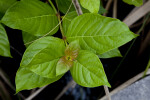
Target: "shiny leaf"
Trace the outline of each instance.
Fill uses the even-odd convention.
[[[121,53],[120,53],[119,49],[115,49],[111,50],[107,52],[97,56],[100,58],[107,58],[118,57],[122,57]]]
[[[85,50],[89,50],[97,54],[98,55],[102,54],[111,50],[117,48],[126,43],[130,41],[134,38],[138,36],[134,34],[134,33],[130,31],[127,25],[117,19],[113,19],[113,18],[106,17],[96,14],[87,13],[79,16],[73,19],[68,29],[66,36],[68,42],[70,43],[70,42],[75,40],[78,39],[80,44],[81,49]]]
[[[22,90],[27,90],[39,87],[42,87],[49,84],[54,82],[61,78],[63,76],[59,76],[52,78],[47,78],[40,76],[25,68],[19,68],[19,70],[17,72],[15,80],[16,86],[16,93],[17,93]]]
[[[10,51],[10,47],[7,35],[5,29],[4,28],[0,23],[0,56],[11,57]]]
[[[76,12],[77,11],[74,11],[70,12],[64,17],[62,25],[63,25],[63,29],[65,34],[66,34],[69,26],[71,22],[74,18],[78,16]]]
[[[110,84],[109,84],[103,68],[102,64],[99,59],[94,53],[84,50],[80,50],[79,54],[77,58],[74,62],[74,63],[71,69],[71,73],[73,78],[76,83],[82,86],[87,87],[95,87],[103,85],[109,86],[110,88]]]
[[[23,56],[20,66],[23,67],[24,67],[37,74],[43,77],[52,78],[56,76],[56,65],[59,60],[62,56],[64,56],[65,45],[63,40],[61,40],[61,39],[48,36],[49,37],[45,37],[36,41],[29,46],[26,50]]]
[[[87,9],[92,13],[98,13],[100,6],[100,0],[80,0],[81,5],[85,8]]]
[[[29,33],[36,36],[42,36],[47,33],[51,31],[58,23],[57,17],[55,13],[51,7],[47,4],[37,0],[21,0],[16,3],[11,7],[10,7],[2,19],[2,22],[6,25],[14,29],[19,29]],[[50,35],[51,35],[57,32],[58,28],[58,26],[55,30],[50,33]]]
[[[0,20],[5,13],[8,8],[14,4],[17,0],[0,0]]]
[[[143,0],[123,0],[125,3],[136,6],[141,6],[143,4]]]

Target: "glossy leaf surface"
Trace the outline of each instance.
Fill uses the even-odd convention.
[[[45,37],[36,41],[29,46],[26,50],[24,54],[22,59],[21,64],[21,65],[19,66],[24,67],[37,74],[44,77],[51,78],[52,78],[56,76],[56,65],[59,59],[63,56],[64,56],[65,45],[63,40],[61,40],[61,39],[48,36],[49,37]]]
[[[79,16],[75,18],[74,18],[69,27],[66,36],[67,40],[70,42],[75,40],[78,39],[81,47],[81,49],[85,50],[89,50],[99,55],[111,50],[117,48],[122,45],[130,41],[137,36],[132,32],[129,29],[127,25],[117,19],[113,19],[113,18],[106,17],[96,14],[88,14],[88,13]]]
[[[8,8],[14,4],[17,0],[0,0],[0,20],[5,13]]]
[[[73,78],[76,83],[82,86],[87,87],[95,87],[103,85],[109,86],[110,88],[110,85],[107,80],[107,78],[104,71],[102,64],[99,59],[94,53],[84,50],[80,50],[79,54],[77,58],[74,62],[73,67],[71,69],[71,73]]]
[[[114,49],[112,50],[111,50],[100,55],[97,56],[100,58],[107,58],[118,57],[122,57],[121,53],[120,53],[119,49]]]
[[[124,2],[131,5],[140,6],[143,4],[143,0],[123,0]]]
[[[98,13],[100,6],[100,0],[80,0],[81,5],[85,8],[87,9],[92,13]]]
[[[52,78],[47,78],[40,76],[25,68],[19,68],[19,70],[17,72],[15,80],[16,86],[16,93],[17,93],[22,90],[27,90],[39,87],[42,87],[49,84],[54,82],[61,78],[63,76],[59,76]]]
[[[14,5],[8,9],[8,10],[2,19],[2,22],[6,25],[14,29],[19,29],[29,33],[36,36],[41,36],[49,32],[55,27],[58,23],[57,17],[53,10],[49,5],[38,0],[23,0],[19,1]],[[58,28],[58,26],[54,31],[49,34],[51,35],[57,32]]]
[[[10,47],[7,35],[5,29],[4,28],[0,23],[0,56],[11,57],[10,51]]]

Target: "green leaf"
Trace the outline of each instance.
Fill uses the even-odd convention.
[[[122,57],[121,53],[120,53],[119,49],[115,49],[111,50],[107,52],[97,56],[100,58],[107,58],[118,57]]]
[[[100,5],[100,0],[80,0],[81,5],[85,8],[89,10],[91,13],[98,13]]]
[[[22,34],[24,44],[28,43],[37,39],[40,38],[40,37],[32,35],[33,34],[28,33],[23,31]],[[24,45],[27,47],[31,44],[26,44],[28,45]]]
[[[107,11],[103,6],[102,1],[100,0],[100,8],[98,12],[99,14],[103,14],[107,12]]]
[[[64,17],[62,25],[63,25],[63,29],[65,34],[66,34],[69,26],[71,22],[74,18],[78,16],[76,12],[77,11],[74,11],[70,12]]]
[[[58,24],[58,20],[56,15],[52,8],[47,4],[37,0],[22,0],[20,1],[19,1],[14,5],[8,9],[6,13],[2,19],[2,22],[6,25],[14,29],[19,29],[21,30],[29,33],[36,36],[42,36],[47,33],[51,31],[54,27],[56,27],[56,29],[51,32],[50,35],[51,35],[57,32],[58,28],[56,25]]]
[[[17,0],[0,0],[0,20],[2,18],[8,8],[14,4]]]
[[[38,87],[42,87],[49,84],[54,82],[61,78],[62,76],[63,75],[52,78],[47,78],[40,76],[25,68],[19,68],[17,72],[15,80],[16,86],[16,93],[17,93],[22,90],[27,90]]]
[[[63,56],[64,56],[65,45],[63,40],[61,39],[48,36],[49,37],[45,37],[38,40],[31,44],[26,50],[23,56],[20,66],[23,67],[24,67],[37,74],[43,77],[52,78],[56,76],[56,65],[59,59]]]
[[[143,0],[123,0],[125,3],[136,6],[140,6],[143,5]]]
[[[55,0],[56,4],[58,5],[58,9],[64,14],[66,14],[66,13],[68,10],[72,1],[73,0]],[[75,11],[75,9],[73,5],[72,5],[69,11],[69,12],[74,11]]]
[[[76,83],[82,86],[87,87],[95,87],[103,85],[105,85],[109,87],[110,87],[110,84],[109,84],[103,68],[102,64],[99,59],[94,53],[84,50],[80,50],[79,54],[76,61],[74,61],[73,67],[71,69],[71,73],[73,78]]]
[[[102,54],[113,49],[117,48],[126,43],[130,41],[137,36],[132,32],[129,29],[127,25],[117,19],[113,19],[113,18],[106,17],[96,14],[91,14],[87,13],[79,16],[73,19],[68,29],[66,36],[68,42],[70,43],[70,42],[75,40],[78,39],[80,44],[81,49],[85,50],[89,50],[97,54],[98,55]]]
[[[56,68],[56,75],[60,75],[65,73],[72,67],[73,63],[73,62],[77,57],[80,49],[79,42],[80,41],[76,40],[72,42],[66,47],[65,52],[65,56],[62,57],[58,62]]]
[[[0,56],[11,57],[10,51],[10,47],[7,35],[5,29],[4,28],[0,23]]]

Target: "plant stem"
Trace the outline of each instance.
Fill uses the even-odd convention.
[[[60,24],[59,27],[60,25],[60,30],[64,41],[67,46],[67,44],[66,39],[64,33],[61,22],[61,18],[59,12],[58,13],[54,5],[51,0],[48,0],[50,4],[55,12],[57,17]]]
[[[109,94],[109,91],[107,86],[104,86],[104,89],[108,100],[111,100],[111,98]]]
[[[78,1],[79,0],[72,0],[72,2],[75,8],[78,15],[82,15],[83,13]]]
[[[149,61],[146,68],[144,72],[143,77],[145,77],[150,66],[150,59]]]
[[[48,0],[50,4],[57,15],[57,11],[54,5],[51,0]]]

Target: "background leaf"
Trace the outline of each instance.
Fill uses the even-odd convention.
[[[87,9],[92,13],[98,13],[100,6],[100,0],[80,0],[81,5],[85,8]]]
[[[141,6],[143,4],[143,0],[123,0],[125,3],[136,6]]]
[[[16,93],[17,93],[22,90],[27,90],[38,87],[42,87],[49,84],[54,82],[56,81],[62,77],[62,76],[63,75],[52,78],[47,78],[40,76],[25,68],[19,68],[19,70],[17,72],[15,80],[16,86]]]
[[[52,8],[47,4],[37,0],[21,0],[23,1],[19,1],[14,5],[8,9],[8,10],[2,19],[2,22],[6,25],[10,27],[15,29],[19,29],[29,33],[36,36],[41,36],[47,33],[51,30],[58,24],[58,20],[56,15]],[[49,34],[51,35],[57,32],[58,28],[58,26],[54,31]]]
[[[28,43],[37,39],[40,38],[40,37],[32,35],[33,34],[28,33],[23,31],[22,34],[22,36],[24,44]],[[26,44],[28,45],[24,45],[27,47],[31,44]]]
[[[74,11],[70,12],[64,17],[62,25],[63,25],[63,29],[65,34],[66,34],[69,26],[71,22],[74,18],[78,16],[76,12],[77,11]]]
[[[86,87],[95,87],[103,85],[109,86],[110,88],[110,85],[107,80],[107,78],[104,71],[103,67],[99,59],[96,55],[91,52],[84,50],[80,50],[79,54],[71,69],[71,74],[75,82],[80,85]]]
[[[0,0],[0,20],[2,18],[8,8],[14,4],[17,0]]]
[[[100,58],[107,58],[118,57],[122,57],[121,53],[120,53],[119,49],[114,49],[112,50],[111,50],[100,55],[97,56]]]
[[[67,11],[72,1],[73,0],[55,0],[56,4],[58,5],[58,9],[64,14],[66,14]],[[75,9],[73,5],[72,5],[69,11],[69,12],[74,11],[75,11]]]
[[[51,78],[55,77],[56,75],[56,65],[59,59],[63,56],[64,56],[65,45],[63,40],[61,39],[48,36],[49,37],[45,37],[36,41],[29,46],[26,50],[23,56],[20,66],[23,67],[24,67],[37,74],[44,77]]]
[[[81,49],[85,50],[89,50],[99,55],[111,50],[117,48],[122,45],[128,42],[137,36],[138,35],[136,35],[130,31],[127,25],[117,19],[113,19],[113,18],[106,17],[96,14],[87,13],[79,16],[75,18],[74,18],[69,27],[66,36],[70,44],[70,42],[75,40],[78,39],[81,47]]]
[[[4,28],[0,23],[0,56],[11,57],[10,51],[10,47],[7,35],[5,29]]]
[[[99,14],[103,14],[107,12],[107,11],[103,6],[102,1],[100,0],[100,8],[98,12]]]

